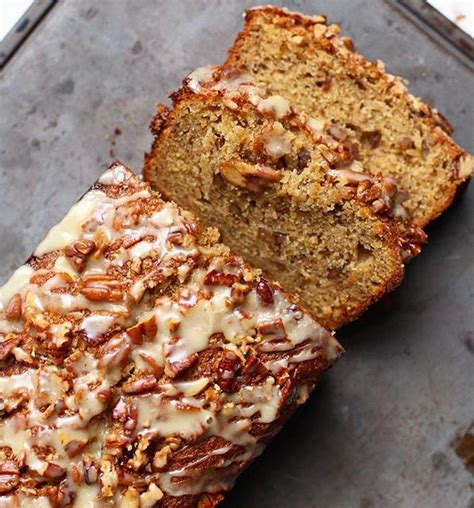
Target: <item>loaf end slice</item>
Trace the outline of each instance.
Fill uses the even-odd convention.
[[[346,144],[352,146],[366,171],[393,177],[404,193],[404,206],[419,226],[424,227],[445,210],[468,181],[474,166],[473,157],[460,148],[450,137],[452,129],[440,113],[408,92],[401,78],[387,73],[381,61],[371,62],[356,52],[351,38],[339,36],[340,26],[326,24],[325,16],[305,16],[275,7],[268,6],[247,10],[245,18],[245,25],[229,52],[227,65],[233,66],[267,84],[273,92],[290,99],[295,108],[319,119],[325,133]]]
[[[199,215],[207,225],[218,227],[224,240],[234,251],[243,255],[272,278],[277,278],[309,307],[326,327],[334,329],[356,318],[375,300],[398,285],[403,275],[403,254],[417,253],[425,235],[413,226],[411,240],[401,239],[399,227],[393,213],[402,214],[403,207],[397,202],[397,193],[392,181],[367,175],[342,144],[335,142],[328,144],[318,131],[317,122],[294,113],[288,100],[268,94],[265,86],[231,68],[223,67],[208,67],[197,70],[186,79],[182,88],[172,96],[174,105],[171,111],[160,105],[152,125],[156,140],[145,161],[144,176],[165,195]]]
[[[343,351],[337,341],[283,291],[217,241],[217,231],[202,227],[191,214],[166,201],[121,163],[115,163],[49,233],[28,260],[0,290],[0,505],[20,507],[43,506],[211,507],[217,505],[240,473],[260,452],[298,405],[304,402],[322,374]]]

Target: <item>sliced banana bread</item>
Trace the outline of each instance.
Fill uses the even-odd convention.
[[[398,226],[391,214],[404,215],[393,182],[387,179],[380,180],[361,171],[360,165],[353,162],[350,151],[340,143],[327,144],[318,131],[318,121],[295,114],[287,100],[280,96],[268,96],[265,86],[229,68],[208,67],[197,70],[185,80],[182,88],[172,96],[174,107],[170,112],[160,104],[152,126],[156,139],[145,161],[144,174],[163,194],[195,212],[209,225],[218,227],[225,241],[235,252],[244,255],[272,278],[277,277],[291,291],[297,293],[325,326],[334,329],[356,318],[368,305],[399,284],[403,277],[403,253],[416,254],[423,236],[416,228],[409,228],[411,235],[400,237]]]
[[[227,64],[238,68],[270,86],[272,91],[289,99],[296,108],[318,119],[325,133],[350,146],[367,171],[393,177],[405,193],[404,205],[419,226],[423,227],[446,209],[451,203],[461,185],[468,180],[473,168],[473,158],[460,148],[449,136],[452,128],[436,110],[409,94],[401,79],[385,72],[383,62],[370,62],[353,50],[351,38],[338,36],[340,29],[337,25],[327,26],[325,16],[305,16],[279,8],[269,6],[247,10],[245,18],[245,26],[229,52]]]
[[[263,279],[260,273],[217,241],[217,231],[204,229],[191,214],[161,200],[150,187],[121,164],[115,163],[49,233],[30,258],[0,290],[0,506],[16,508],[49,507],[114,507],[210,508],[218,505],[241,471],[261,453],[266,444],[298,406],[304,402],[324,371],[343,353],[336,339],[283,293],[280,287]]]

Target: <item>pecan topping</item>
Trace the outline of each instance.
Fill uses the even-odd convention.
[[[140,352],[139,355],[147,365],[149,365],[153,372],[156,377],[160,377],[163,373],[163,367],[157,363],[157,362],[154,358],[147,354],[143,352]]]
[[[151,341],[155,338],[157,331],[157,325],[155,316],[154,315],[146,321],[138,323],[134,326],[128,329],[127,332],[131,339],[134,344],[139,345],[143,344],[144,340],[147,339]]]
[[[217,270],[213,270],[206,274],[204,280],[204,284],[209,285],[222,285],[231,286],[241,278],[238,275],[226,273]]]
[[[44,472],[43,471],[43,476],[53,479],[58,478],[64,475],[65,475],[66,471],[65,469],[58,465],[54,463],[49,462]]]
[[[272,321],[267,321],[257,324],[257,330],[268,340],[275,340],[284,339],[286,336],[286,332],[283,323],[281,319],[276,319]]]
[[[221,163],[220,170],[221,174],[231,183],[236,186],[247,190],[254,193],[261,193],[270,187],[274,184],[279,182],[281,178],[281,174],[272,168],[256,164],[254,165],[242,161],[232,160]]]
[[[136,394],[146,392],[152,390],[157,386],[157,382],[156,378],[152,375],[147,375],[147,376],[131,381],[127,382],[122,385],[122,391],[127,394]]]
[[[103,274],[92,274],[84,278],[80,292],[88,299],[92,301],[122,301],[124,297],[123,284],[112,277],[114,276]]]
[[[4,494],[14,489],[20,482],[20,478],[19,474],[5,472],[0,472],[0,494]]]
[[[87,485],[91,485],[97,482],[98,478],[98,469],[94,458],[85,454],[82,459],[82,465],[84,480]]]
[[[96,248],[96,244],[91,240],[84,239],[75,241],[72,245],[68,246],[63,250],[66,256],[80,274],[84,269],[86,264],[89,257]]]
[[[262,362],[255,356],[249,356],[246,361],[242,369],[242,375],[244,384],[253,385],[260,383],[268,374],[268,370]]]
[[[138,411],[135,405],[127,402],[122,396],[119,400],[113,410],[112,415],[113,419],[121,423],[126,433],[133,433],[136,427],[138,420]]]
[[[259,298],[263,305],[268,306],[273,305],[274,301],[274,291],[270,285],[264,280],[260,280],[257,284],[256,289],[257,294]]]
[[[5,318],[10,321],[16,321],[21,317],[22,313],[22,302],[20,294],[14,294],[10,300],[5,310]]]
[[[221,389],[225,392],[233,392],[235,389],[235,382],[234,378],[241,366],[241,361],[239,357],[233,352],[229,350],[224,350],[223,355],[218,365],[217,371],[218,383]]]
[[[172,355],[175,348],[175,344],[169,344],[164,347],[165,359],[165,374],[173,379],[178,377],[197,362],[199,358],[198,354],[194,353],[189,356],[183,360],[176,361],[172,359]]]
[[[13,337],[0,342],[0,360],[3,360],[9,356],[14,348],[18,345],[20,341],[20,337],[16,336],[18,337]],[[0,338],[2,337],[1,335]]]
[[[99,362],[98,367],[104,368],[108,370],[113,368],[117,366],[123,366],[127,360],[129,355],[131,351],[131,346],[126,341],[124,337],[120,336],[110,340],[104,347],[103,355]]]

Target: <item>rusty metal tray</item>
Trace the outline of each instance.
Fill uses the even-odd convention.
[[[473,508],[473,475],[462,458],[474,452],[463,438],[474,420],[474,375],[473,240],[474,188],[471,184],[466,193],[429,231],[430,240],[423,253],[408,266],[405,282],[393,295],[388,309],[378,308],[339,335],[348,353],[325,378],[317,391],[237,484],[224,505],[228,507],[357,508],[445,508]],[[221,62],[242,23],[242,9],[255,3],[242,1],[194,0],[168,1],[60,0],[0,74],[0,284],[23,261],[52,226],[115,156],[139,170],[151,140],[147,127],[157,100],[165,100],[187,72],[203,64]],[[466,60],[458,57],[442,40],[427,33],[394,3],[380,0],[344,0],[296,1],[285,2],[287,7],[309,13],[326,13],[332,21],[341,22],[345,32],[353,36],[358,49],[371,58],[383,58],[389,71],[409,78],[411,90],[439,108],[455,126],[455,140],[473,152],[473,74]]]

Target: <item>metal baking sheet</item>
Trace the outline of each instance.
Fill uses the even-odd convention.
[[[454,441],[462,438],[474,419],[473,224],[474,190],[472,184],[463,197],[429,230],[430,240],[422,254],[408,266],[404,285],[393,294],[385,308],[380,307],[339,335],[348,351],[301,411],[293,418],[256,463],[241,478],[223,506],[229,507],[318,508],[391,508],[474,507],[473,476],[455,450]],[[165,101],[187,72],[203,64],[220,63],[242,24],[241,12],[253,2],[214,0],[158,1],[62,0],[1,72],[0,86],[0,284],[24,260],[48,231],[115,156],[139,170],[151,140],[147,127],[157,100]],[[463,146],[473,152],[473,77],[467,66],[438,40],[431,38],[391,3],[372,0],[286,1],[286,7],[308,13],[325,13],[355,39],[357,48],[371,58],[383,58],[389,71],[409,78],[411,90],[439,108],[455,126],[455,139]]]

